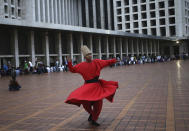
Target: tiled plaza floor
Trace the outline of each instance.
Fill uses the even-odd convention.
[[[65,73],[62,72],[38,75],[28,75],[20,76],[17,78],[22,87],[21,91],[13,92],[9,92],[8,89],[9,78],[0,78],[0,131],[59,131],[84,130],[129,131],[189,131],[189,61],[174,61],[170,62],[150,64],[127,66],[112,68],[106,68],[102,71],[101,78],[108,80],[114,80],[119,82],[119,87],[114,98],[114,102],[110,103],[106,100],[104,100],[103,108],[98,121],[102,125],[98,127],[93,126],[87,121],[88,115],[81,107],[77,107],[73,105],[65,104],[64,102],[70,92],[80,86],[83,82],[82,78],[77,74],[73,74],[69,72]]]

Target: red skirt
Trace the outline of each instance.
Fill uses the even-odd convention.
[[[104,98],[106,98],[108,101],[113,102],[113,98],[115,94],[116,90],[118,87],[118,82],[112,81],[107,81],[100,79],[99,82],[93,83],[86,83],[72,92],[71,93],[68,97],[65,103],[72,104],[79,106],[87,101],[96,101],[100,100]]]

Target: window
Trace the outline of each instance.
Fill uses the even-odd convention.
[[[117,7],[121,7],[121,1],[117,1]]]
[[[11,15],[15,15],[15,10],[12,6],[11,11]]]
[[[21,11],[22,10],[18,9],[18,17],[21,17]]]
[[[18,0],[18,7],[22,6],[21,5],[21,0]]]
[[[147,29],[142,29],[142,33],[147,35]]]
[[[175,6],[174,5],[174,0],[169,0],[168,2],[168,6],[171,7]]]
[[[147,18],[147,14],[146,13],[142,13],[142,19],[146,19]]]
[[[146,5],[141,5],[141,11],[146,11]]]
[[[175,15],[175,10],[173,9],[169,9],[169,15]]]
[[[14,0],[11,0],[11,4],[14,5]]]
[[[166,31],[165,27],[160,27],[160,35],[162,36],[166,36]]]
[[[142,21],[142,27],[147,27],[147,21]]]
[[[130,15],[126,15],[125,18],[126,21],[130,21]]]
[[[175,36],[176,34],[175,30],[175,26],[170,26],[169,30],[170,28],[170,34],[171,36]]]
[[[151,12],[150,13],[151,18],[152,18],[156,17],[155,11]]]
[[[134,30],[134,33],[139,33],[139,30]]]
[[[8,6],[4,6],[4,13],[7,14],[8,14]]]
[[[165,15],[165,11],[164,10],[160,10],[159,13],[160,17],[166,16]]]
[[[118,24],[118,30],[122,30],[122,24]]]
[[[165,6],[164,2],[159,2],[159,8],[165,8]]]
[[[150,22],[151,26],[156,26],[156,20],[151,20]]]
[[[118,22],[122,22],[122,17],[120,15],[118,18],[117,16]]]
[[[137,4],[137,0],[133,0],[133,4]]]
[[[133,17],[134,20],[138,20],[138,14],[134,14]]]
[[[124,0],[125,5],[129,5],[129,0]]]
[[[145,3],[147,1],[145,0],[141,0],[141,3]]]
[[[169,18],[169,24],[175,24],[175,18],[173,17],[174,18]]]
[[[138,12],[138,7],[136,6],[133,7],[133,12]]]
[[[117,9],[117,15],[120,15],[121,13],[121,9]]]
[[[155,3],[151,3],[150,6],[151,11],[152,10],[155,9]]]
[[[125,13],[129,13],[129,8],[125,8]]]
[[[130,29],[130,23],[126,23],[126,29]]]
[[[134,22],[134,28],[138,28],[138,22]]]
[[[160,25],[165,25],[165,19],[160,19]]]
[[[156,28],[151,28],[151,34],[156,36],[157,35],[156,32]]]

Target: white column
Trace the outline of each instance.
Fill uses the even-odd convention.
[[[62,65],[63,64],[62,61],[62,44],[61,33],[60,30],[57,34],[57,40],[58,50],[58,54],[59,64]]]
[[[122,38],[119,38],[119,44],[120,48],[119,46],[120,52],[120,58],[122,61],[123,57],[123,55],[122,51],[123,53],[122,44]]]
[[[146,55],[147,57],[149,53],[148,52],[148,40],[146,40]]]
[[[57,9],[58,11],[57,4],[57,0],[55,0],[55,20],[56,22],[54,23],[58,24],[58,12]]]
[[[113,6],[114,12],[113,10],[114,14],[114,26],[115,30],[118,30],[117,21],[117,11],[116,4],[116,0],[113,0]]]
[[[166,0],[165,3],[165,21],[166,21],[165,25],[169,25],[169,20],[168,7],[168,1]],[[170,37],[170,35],[169,26],[166,26],[166,36],[169,37]]]
[[[93,37],[90,33],[89,35],[89,46],[91,47],[89,47],[91,51],[92,55],[92,59],[93,57],[93,42],[92,37]]]
[[[159,39],[157,45],[158,55],[160,55],[159,46]]]
[[[14,57],[15,67],[19,67],[19,53],[18,40],[18,33],[17,29],[14,29],[13,32],[13,42],[12,40],[13,44],[13,47],[14,51],[13,49],[14,53]]]
[[[106,0],[107,2],[107,11],[108,25],[108,29],[111,30],[111,25],[112,23],[111,19],[111,15],[114,15],[112,14],[111,13],[111,9],[110,11],[111,7],[110,3],[111,1],[110,0]]]
[[[69,37],[70,47],[70,54],[72,60],[73,58],[73,40],[72,33],[69,33]]]
[[[126,41],[126,55],[128,56],[129,55],[128,52],[128,39],[124,40]]]
[[[150,51],[152,56],[153,53],[152,48],[153,50],[152,45],[152,40],[150,40]]]
[[[84,46],[83,45],[83,34],[81,32],[79,38],[80,43],[80,47]],[[81,51],[81,61],[83,62],[84,61],[84,57]]]
[[[134,55],[134,42],[132,38],[131,41],[131,54]]]
[[[144,55],[144,44],[142,39],[141,42],[141,54]]]
[[[100,60],[102,58],[101,47],[101,38],[100,35],[97,39],[98,43],[97,42],[98,46],[98,50],[99,58]]]
[[[47,13],[46,11],[47,15],[47,23],[50,23],[50,11],[49,4],[49,0],[47,0]]]
[[[54,21],[54,5],[53,0],[51,0],[51,4],[50,2],[52,8],[51,9],[52,19],[52,23],[56,23]]]
[[[43,14],[42,18],[43,16],[43,22],[45,22],[45,13],[46,15],[45,8],[45,0],[42,0],[42,5],[43,11],[42,15]]]
[[[157,43],[154,39],[154,52],[156,57],[157,53],[156,48],[157,44],[155,43]]]
[[[40,0],[36,1],[38,2],[37,6],[38,5],[37,9],[38,7],[38,21],[41,22],[41,13],[40,4]]]
[[[35,50],[34,37],[34,31],[30,31],[29,36],[29,42],[30,46],[29,44],[30,48],[31,61],[33,65],[34,67],[35,65]]]
[[[122,14],[121,12],[122,20],[122,30],[125,31],[126,30],[125,21],[125,6],[124,2],[125,4],[124,0],[121,0],[121,10]]]
[[[61,6],[62,0],[58,0],[59,6],[58,4],[59,8],[58,7],[59,11],[58,9],[59,14],[58,16],[59,18],[59,23],[62,24],[62,13],[61,15],[62,9],[62,4]]]
[[[65,24],[65,5],[64,4],[65,0],[61,0],[62,4],[61,2],[61,8],[62,6],[61,10],[62,20],[62,24]]]
[[[78,16],[79,20],[79,26],[82,26],[82,10],[81,5],[82,7],[81,0],[78,0],[78,12],[79,18]]]
[[[64,2],[65,12],[65,25],[68,25],[68,4],[67,0],[63,0],[66,2]]]
[[[48,32],[45,32],[44,35],[44,39],[45,53],[45,64],[46,66],[50,66],[49,52],[49,41]]]
[[[96,15],[96,0],[91,1],[94,3],[92,3],[93,5],[93,23],[94,25],[93,24],[94,28],[97,28],[97,24]],[[110,0],[108,0],[108,1],[109,1]]]
[[[109,45],[108,36],[105,36],[106,49],[106,58],[109,59]]]
[[[89,5],[88,0],[85,0],[85,7],[86,21],[86,27],[89,27]]]
[[[104,10],[104,1],[102,0],[100,0],[100,10],[101,24],[101,28],[104,29],[105,29],[105,23]]]
[[[139,56],[139,39],[137,38],[136,46],[137,50],[137,56]]]
[[[75,25],[75,21],[74,16],[75,16],[74,9],[74,5],[73,7],[74,3],[74,0],[71,0],[71,15],[72,13],[71,18],[71,25],[75,26],[73,25]]]
[[[115,37],[113,37],[113,55],[116,59],[116,46]]]

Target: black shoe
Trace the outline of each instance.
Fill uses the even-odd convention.
[[[92,121],[92,125],[96,126],[100,126],[100,124],[93,120]]]
[[[88,120],[89,122],[92,121],[92,115],[90,113]]]

